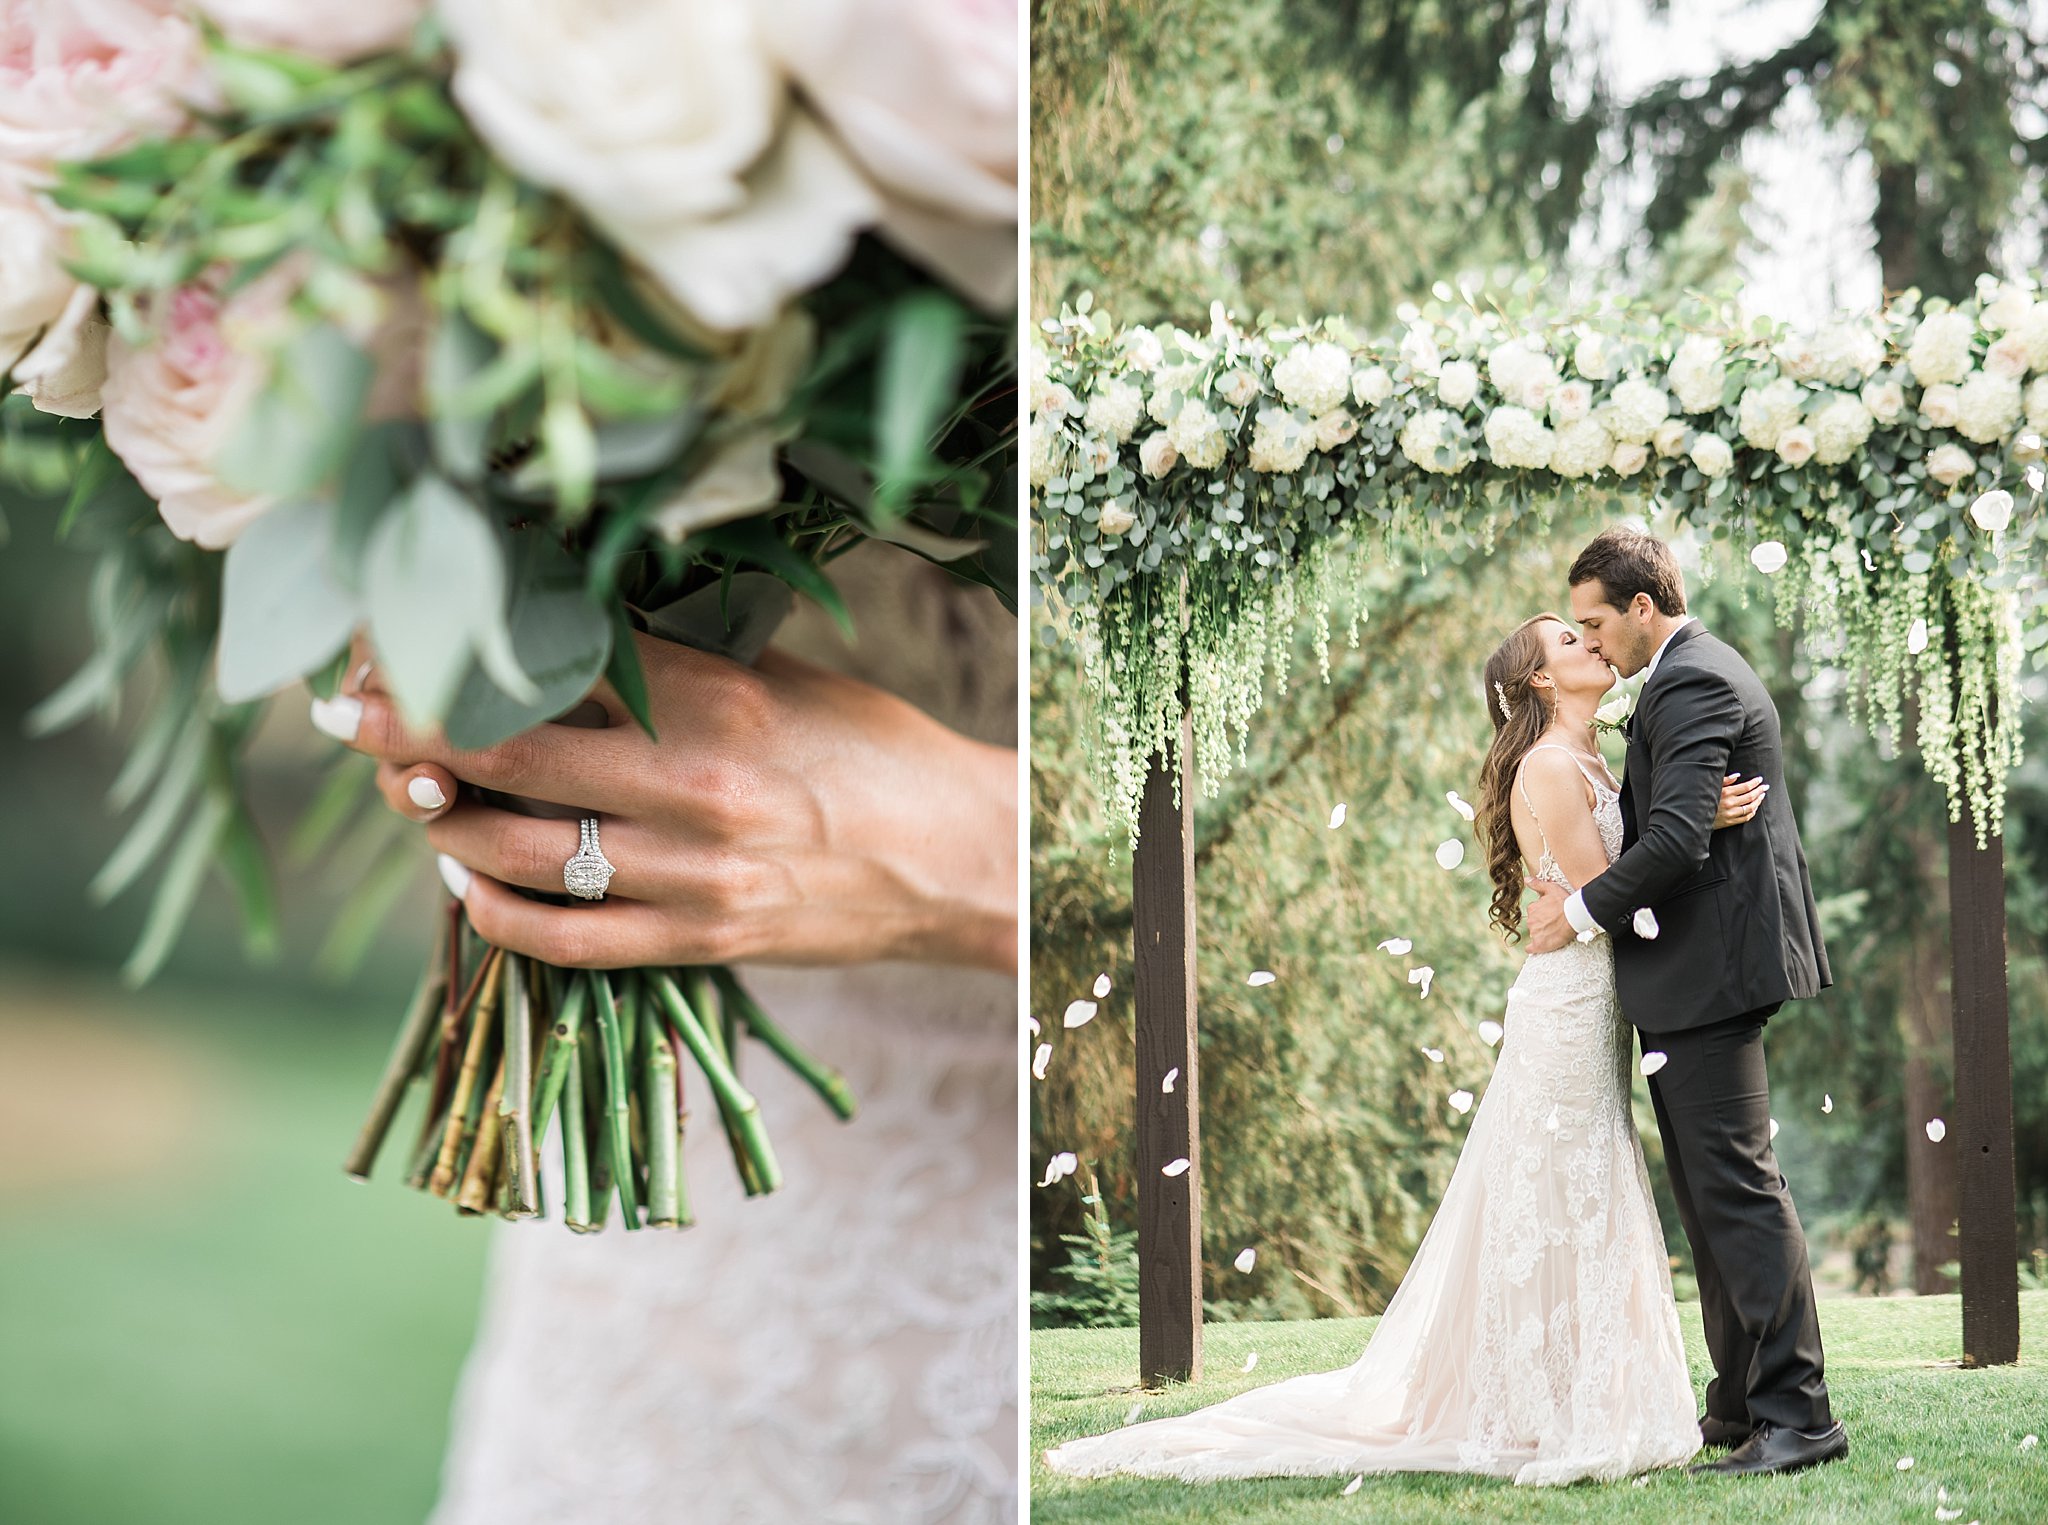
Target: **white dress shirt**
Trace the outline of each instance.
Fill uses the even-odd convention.
[[[1566,900],[1565,911],[1568,921],[1583,939],[1602,931],[1585,906],[1582,892],[1576,891]],[[1679,632],[1698,622],[1696,617],[1688,617],[1675,627],[1655,651],[1645,669],[1643,685],[1638,689],[1638,701],[1653,677],[1665,651]]]

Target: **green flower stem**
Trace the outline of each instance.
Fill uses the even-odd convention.
[[[466,1038],[474,1033],[471,1017],[487,981],[502,959],[501,951],[492,948],[480,959],[474,974],[458,1000],[452,997],[454,985],[450,985],[451,1000],[444,1012],[434,1085],[430,1095],[430,1114],[445,1116],[450,1109],[451,1095],[458,1081],[460,1059],[466,1052]]]
[[[774,1191],[782,1182],[756,1099],[742,1086],[717,1049],[667,971],[652,971],[651,976],[656,996],[707,1078],[727,1120],[741,1141],[742,1150],[756,1169],[763,1192]]]
[[[455,1187],[458,1180],[458,1160],[465,1132],[475,1127],[471,1099],[477,1096],[478,1074],[493,1025],[487,1016],[495,1001],[502,959],[492,958],[481,972],[481,986],[449,1106],[438,1159],[429,1178],[428,1190],[445,1198]]]
[[[750,1031],[819,1094],[838,1117],[848,1121],[856,1115],[857,1100],[845,1076],[803,1051],[753,1000],[729,970],[721,967],[712,972],[728,1010],[735,1013]]]
[[[582,1037],[574,1032],[558,1046],[567,1056],[563,1066],[562,1107],[562,1128],[565,1168],[565,1222],[575,1232],[592,1232],[602,1225],[591,1223],[591,1195],[585,1126],[586,1116],[581,1059]],[[580,980],[571,986],[572,996],[586,989]]]
[[[456,1197],[458,1212],[483,1213],[493,1202],[492,1186],[497,1170],[502,1163],[500,1143],[503,1120],[497,1104],[505,1080],[506,1058],[500,1053],[489,1087],[482,1097],[477,1118],[465,1142],[461,1184]]]
[[[602,971],[592,971],[589,980],[604,1058],[604,1099],[606,1154],[608,1170],[617,1188],[627,1229],[636,1230],[641,1226],[635,1181],[633,1177],[624,1037],[610,982]]]
[[[684,1048],[680,1036],[671,1024],[664,1020],[659,1023],[660,1040],[669,1051],[675,1067],[675,1126],[678,1167],[677,1178],[679,1226],[687,1227],[695,1223],[689,1207],[684,1166],[689,1111],[684,1082]]]
[[[406,1181],[408,1188],[423,1191],[427,1189],[430,1175],[438,1157],[446,1121],[446,1110],[440,1113],[431,1114],[426,1118],[419,1138],[416,1143]]]
[[[503,1007],[505,1059],[503,1088],[497,1103],[506,1154],[505,1170],[510,1206],[507,1216],[520,1219],[538,1216],[539,1207],[531,1113],[533,1008],[530,993],[529,963],[521,957],[508,957],[507,992]]]
[[[368,1115],[344,1163],[344,1172],[354,1180],[366,1182],[399,1106],[414,1077],[436,1028],[448,985],[448,941],[441,939],[416,991],[412,1004],[394,1043],[372,1101]]]
[[[588,1005],[588,986],[582,979],[572,981],[563,995],[544,1044],[538,1069],[532,1109],[532,1128],[535,1139],[544,1139],[549,1122],[563,1090],[573,1056],[583,1016]]]
[[[679,1227],[680,1206],[676,1092],[677,1067],[675,1054],[663,1035],[656,1031],[657,1018],[652,1001],[636,1001],[641,1026],[640,1047],[645,1058],[640,1071],[644,1089],[640,1114],[644,1130],[648,1163],[648,1226]]]
[[[683,1000],[697,1016],[708,1041],[737,1080],[739,1074],[737,1050],[728,1032],[732,1014],[723,1010],[709,979],[700,968],[678,970],[676,978]],[[769,1190],[755,1161],[750,1156],[735,1118],[721,1099],[719,1106],[720,1115],[746,1195],[750,1197],[762,1195]]]

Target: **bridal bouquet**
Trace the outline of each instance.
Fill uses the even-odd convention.
[[[0,461],[15,477],[71,484],[60,533],[95,552],[92,660],[30,718],[47,733],[143,690],[143,710],[111,799],[137,815],[92,890],[110,898],[164,862],[130,977],[151,975],[215,866],[240,897],[253,942],[273,936],[267,855],[240,785],[242,753],[268,695],[302,679],[331,696],[362,640],[407,720],[477,749],[566,714],[602,679],[652,733],[633,631],[753,659],[796,592],[847,618],[824,569],[864,537],[890,541],[993,589],[1013,607],[1015,20],[997,8],[877,0],[647,0],[592,11],[569,0],[313,0],[286,8],[247,0],[0,0],[0,364],[13,395],[0,411]],[[615,1191],[627,1227],[690,1221],[678,1164],[685,1058],[701,1070],[749,1193],[774,1190],[780,1173],[736,1059],[749,1036],[795,1068],[842,1117],[854,1103],[837,1074],[798,1050],[725,969],[566,970],[483,945],[454,901],[347,1168],[367,1176],[408,1090],[426,1093],[407,1178],[472,1212],[538,1215],[537,1143],[560,1117],[569,1226],[602,1228]],[[359,952],[418,863],[390,834],[334,944]],[[293,845],[313,852],[367,803],[368,761],[347,755],[308,812]]]

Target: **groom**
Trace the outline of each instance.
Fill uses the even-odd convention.
[[[1647,535],[1617,527],[1589,543],[1570,569],[1571,607],[1588,647],[1627,677],[1647,672],[1630,721],[1623,787],[1624,852],[1576,895],[1541,881],[1529,918],[1531,952],[1547,952],[1602,929],[1612,937],[1623,1013],[1667,1062],[1648,1081],[1682,1225],[1693,1252],[1706,1341],[1717,1376],[1707,1386],[1702,1441],[1735,1449],[1691,1470],[1720,1474],[1781,1473],[1837,1459],[1849,1450],[1845,1429],[1831,1415],[1806,1247],[1789,1191],[1773,1155],[1762,1035],[1766,1021],[1787,999],[1811,997],[1832,982],[1794,814],[1783,784],[1779,718],[1763,684],[1741,656],[1687,616],[1683,579],[1669,546]],[[1768,792],[1752,821],[1716,832],[1712,827],[1723,779],[1761,775]]]

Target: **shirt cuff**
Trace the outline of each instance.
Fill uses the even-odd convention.
[[[1583,936],[1598,932],[1600,928],[1586,907],[1582,892],[1574,892],[1567,900],[1564,907],[1567,918],[1574,929]]]

